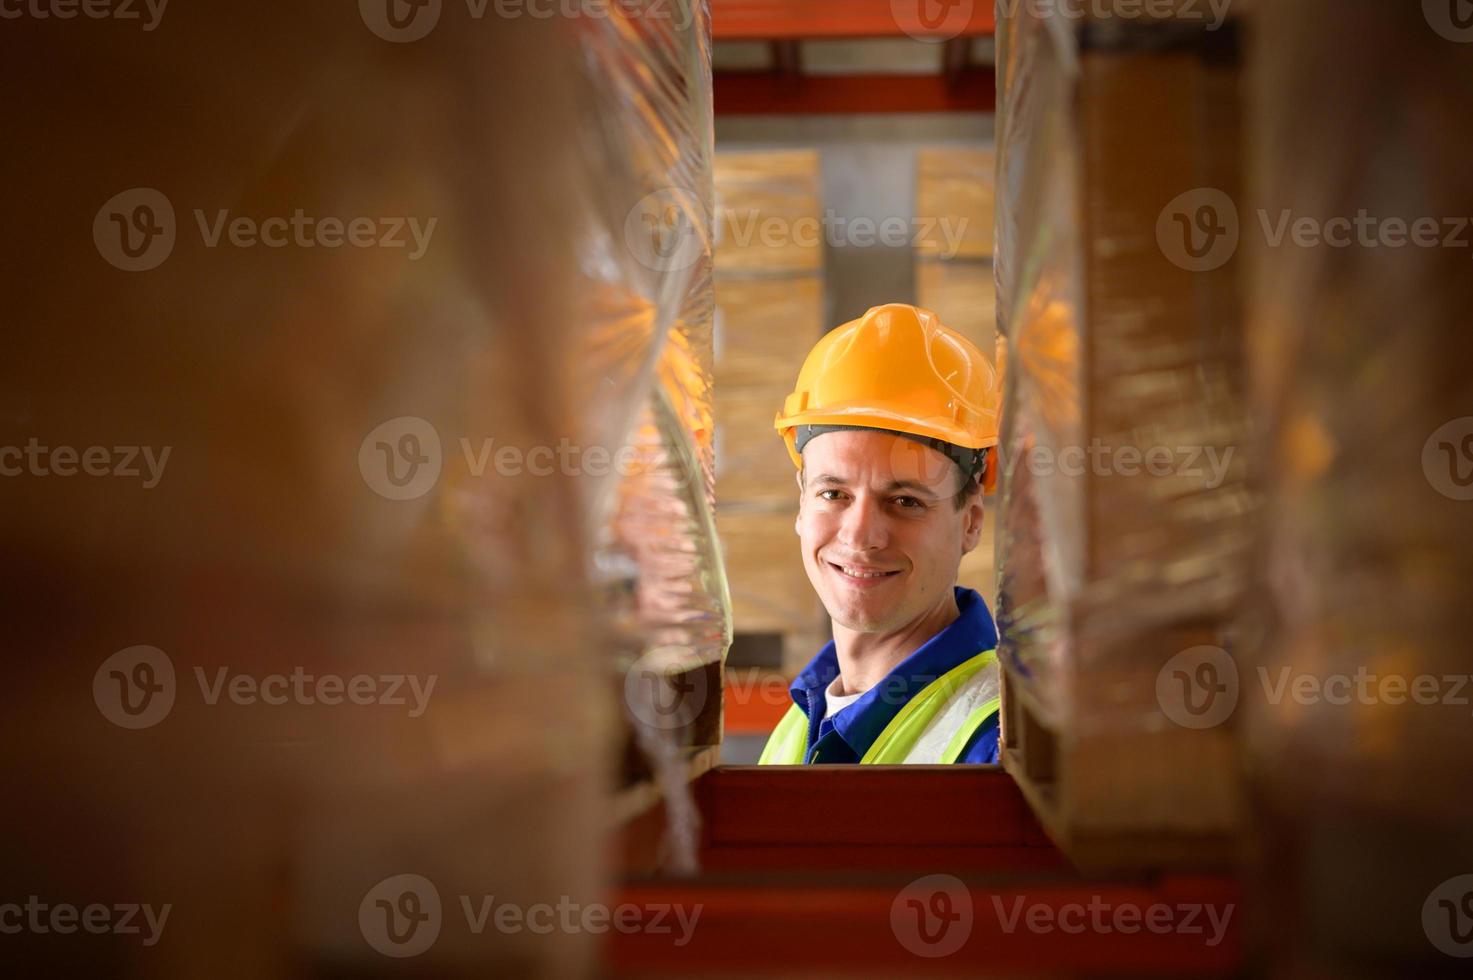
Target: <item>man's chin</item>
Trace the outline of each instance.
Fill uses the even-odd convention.
[[[835,624],[853,632],[862,633],[882,632],[890,629],[897,612],[890,603],[885,605],[849,602],[826,602],[826,609]]]

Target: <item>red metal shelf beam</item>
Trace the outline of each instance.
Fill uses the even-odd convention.
[[[711,0],[712,40],[788,40],[925,36],[929,24],[939,38],[990,36],[995,32],[995,14],[993,0]]]
[[[717,115],[927,112],[967,111],[994,112],[996,101],[995,79],[991,67],[962,70],[954,79],[923,75],[882,75],[796,76],[762,72],[717,72],[714,79],[714,104]]]

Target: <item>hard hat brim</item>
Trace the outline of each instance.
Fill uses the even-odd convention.
[[[778,412],[773,425],[782,437],[795,467],[802,468],[802,458],[796,447],[796,427],[803,425],[847,425],[896,432],[937,439],[970,449],[990,448],[997,444],[996,437],[978,439],[950,419],[919,420],[905,417],[871,406],[854,405],[850,406],[827,406],[824,410],[805,412],[786,416]]]

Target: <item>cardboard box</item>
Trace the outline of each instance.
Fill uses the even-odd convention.
[[[716,309],[714,325],[715,378],[717,386],[787,386],[791,391],[807,353],[823,334],[824,299],[822,277],[814,275],[771,278],[718,277],[716,283]],[[782,406],[780,401],[772,407],[774,414]]]
[[[813,273],[821,272],[824,238],[820,217],[819,155],[815,150],[742,153],[717,154],[714,169],[716,197],[715,236],[717,275]]]
[[[917,154],[917,252],[925,257],[950,260],[963,259],[990,259],[994,252],[994,212],[995,154],[994,149],[927,148]]]

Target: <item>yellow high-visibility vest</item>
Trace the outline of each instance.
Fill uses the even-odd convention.
[[[948,764],[957,760],[975,732],[999,710],[1000,679],[995,650],[987,650],[961,664],[931,682],[901,708],[860,760],[860,764]],[[759,765],[802,765],[810,720],[795,703],[777,724],[759,759]]]

